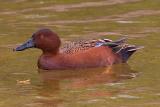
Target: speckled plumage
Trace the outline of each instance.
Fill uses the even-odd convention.
[[[124,44],[126,39],[127,38],[123,38],[116,41],[113,41],[109,39],[99,39],[95,40],[97,39],[89,40],[82,40],[71,42],[66,44],[62,47],[61,48],[60,50],[62,53],[71,54],[81,51],[84,51],[94,47],[97,47],[102,45],[109,46],[115,44],[116,46],[123,47],[122,43],[123,44]]]
[[[87,40],[89,41],[83,40],[78,40],[80,41],[76,41],[65,44],[61,49],[62,54],[63,53],[72,54],[80,51],[84,51],[90,48],[95,47],[96,43],[98,40]]]

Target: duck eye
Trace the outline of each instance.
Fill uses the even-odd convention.
[[[42,33],[40,36],[41,39],[44,39],[44,35]]]

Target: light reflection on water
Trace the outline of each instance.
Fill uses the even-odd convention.
[[[2,0],[0,6],[0,83],[0,107],[46,107],[44,106],[53,107],[57,106],[64,107],[107,107],[156,107],[160,106],[160,86],[158,85],[160,81],[159,75],[160,55],[159,44],[160,36],[160,9],[160,0],[109,0],[105,1],[101,0],[68,0],[70,1],[62,0],[51,0],[40,1],[18,0]],[[50,28],[59,34],[63,43],[78,38],[88,39],[95,38],[103,38],[116,39],[122,37],[127,37],[129,43],[137,45],[144,46],[145,48],[137,52],[129,59],[128,64],[120,64],[105,68],[98,68],[82,70],[76,70],[54,71],[50,72],[41,70],[37,70],[37,61],[40,51],[36,49],[32,49],[16,53],[11,50],[19,44],[24,42],[28,38],[38,29],[45,27]]]
[[[118,65],[110,66],[106,68],[95,68],[91,69],[71,70],[57,71],[48,72],[44,70],[38,70],[39,72],[39,74],[43,84],[42,87],[43,88],[39,90],[39,96],[36,100],[35,102],[41,103],[45,107],[48,103],[55,106],[56,103],[69,102],[67,101],[71,99],[66,99],[62,97],[61,96],[61,91],[64,95],[64,93],[62,92],[64,89],[69,91],[67,92],[72,94],[71,95],[75,93],[78,97],[79,96],[83,98],[77,101],[80,102],[84,99],[83,97],[85,96],[88,101],[94,102],[97,100],[102,100],[97,97],[101,97],[105,99],[107,97],[112,99],[113,97],[114,96],[126,90],[106,90],[102,91],[102,90],[97,91],[96,87],[102,85],[107,88],[108,87],[120,87],[121,84],[123,84],[123,80],[130,79],[134,78],[138,73],[130,68],[127,64],[120,64]],[[64,97],[73,97],[68,95]],[[83,93],[83,91],[87,91],[87,93]],[[128,98],[130,97],[128,94]]]

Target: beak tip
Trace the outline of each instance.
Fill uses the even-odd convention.
[[[19,47],[16,47],[12,49],[14,52],[19,51],[25,50],[24,49],[20,47],[22,46],[17,46]]]

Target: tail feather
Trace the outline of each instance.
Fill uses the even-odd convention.
[[[125,43],[127,39],[128,38],[121,38],[121,39],[114,41],[114,43],[119,44]]]
[[[138,50],[144,48],[144,46],[136,46],[133,45],[129,47],[133,47],[127,51],[133,51]]]
[[[128,38],[121,38],[121,39],[114,41],[113,41],[109,39],[104,39],[100,41],[102,42],[97,42],[95,46],[96,47],[103,46],[107,46],[111,48],[112,48],[113,52],[119,55],[121,58],[123,62],[127,62],[127,61],[131,56],[133,53],[142,48],[144,47],[140,46],[130,45],[125,43],[127,39]]]
[[[97,42],[95,47],[104,46],[108,46],[112,48],[119,46],[119,45],[124,44],[127,38],[121,38],[121,39],[114,41],[113,41],[109,39],[103,39],[99,41],[101,42]]]
[[[117,52],[121,57],[123,62],[127,62],[127,61],[131,56],[133,53],[140,49],[145,48],[141,46],[127,45],[129,46],[121,47],[121,49]]]

